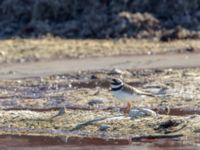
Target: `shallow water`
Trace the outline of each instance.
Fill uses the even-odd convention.
[[[65,149],[78,150],[127,150],[137,149],[144,150],[166,150],[170,149],[177,150],[190,150],[199,149],[198,145],[194,144],[188,144],[188,142],[180,141],[175,139],[173,140],[164,139],[148,141],[144,142],[133,142],[128,144],[126,143],[120,143],[116,144],[110,143],[112,144],[106,143],[102,144],[97,142],[97,141],[90,140],[90,143],[86,142],[84,143],[80,142],[75,144],[71,142],[66,143],[66,142],[63,138],[55,137],[30,136],[17,136],[5,135],[1,135],[0,138],[0,148],[3,149],[12,149],[21,150],[25,149],[30,150],[41,150],[39,149],[48,150],[58,150],[56,149],[63,150]]]

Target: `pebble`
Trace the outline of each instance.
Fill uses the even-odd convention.
[[[129,72],[125,70],[117,69],[119,68],[115,68],[113,69],[112,69],[110,73],[112,74],[125,75],[131,76],[133,75]]]
[[[4,51],[0,51],[0,56],[5,56],[6,54],[6,52]]]
[[[135,108],[131,110],[130,111],[128,115],[129,117],[133,118],[137,118],[149,116],[156,116],[156,112],[153,111],[153,110],[145,108]]]
[[[106,100],[107,102],[107,99],[99,98],[95,98],[97,99],[93,99],[88,102],[88,105],[92,106],[97,105],[103,104]]]
[[[103,124],[101,126],[100,124],[99,130],[102,131],[107,131],[108,128],[109,130],[110,126],[109,125]]]
[[[95,75],[91,75],[90,79],[94,80],[99,78]]]

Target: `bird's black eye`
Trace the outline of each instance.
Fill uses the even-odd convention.
[[[116,85],[121,84],[121,81],[116,79],[112,79],[112,84]]]
[[[114,83],[118,83],[119,82],[115,79],[112,79],[113,84]]]
[[[112,82],[116,82],[116,79],[112,79]]]

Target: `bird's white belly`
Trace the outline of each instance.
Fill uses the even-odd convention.
[[[138,96],[140,95],[135,94],[131,94],[121,91],[112,91],[113,96],[120,100],[124,101],[137,100],[142,97]]]

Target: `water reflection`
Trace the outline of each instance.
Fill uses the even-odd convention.
[[[76,145],[76,143],[71,144],[65,143],[65,141],[61,138],[57,137],[53,137],[33,136],[17,136],[5,135],[1,135],[0,138],[0,149],[17,150],[46,150],[64,150],[68,149],[73,150],[131,150],[135,149],[146,150],[167,150],[171,149],[176,150],[191,150],[200,149],[196,146],[198,145],[186,144],[185,142],[176,140],[170,140],[166,139],[158,140],[150,142],[151,141],[145,142],[137,142],[131,143],[127,145],[95,145],[91,139],[90,143],[91,142],[88,146],[83,143],[83,145]]]

